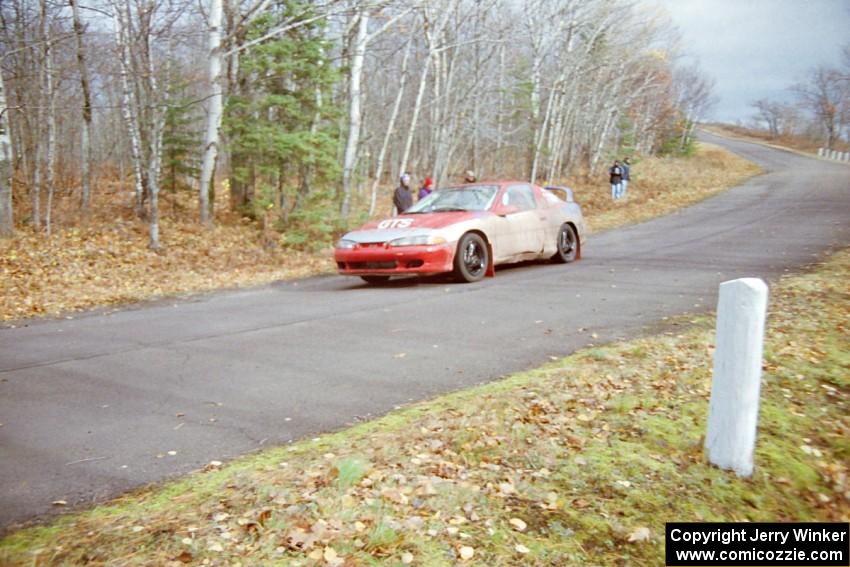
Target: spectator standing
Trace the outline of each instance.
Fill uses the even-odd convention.
[[[630,161],[628,157],[623,158],[622,171],[622,186],[620,194],[621,197],[625,197],[627,192],[627,188],[629,183],[630,177]]]
[[[612,167],[609,170],[609,177],[611,188],[611,195],[613,200],[619,199],[622,187],[622,170],[619,161],[615,160]]]
[[[400,184],[395,190],[393,197],[393,202],[396,215],[402,213],[412,206],[413,202],[413,195],[410,189],[410,174],[406,172],[400,176]]]
[[[425,178],[422,186],[418,192],[418,199],[421,200],[432,192],[433,188],[433,179],[429,176]]]

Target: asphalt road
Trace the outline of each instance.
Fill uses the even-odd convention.
[[[719,143],[760,164],[768,172],[737,188],[685,210],[635,226],[591,236],[583,246],[584,260],[565,266],[538,264],[499,269],[496,277],[471,286],[433,280],[368,287],[355,278],[321,277],[138,307],[0,329],[0,529],[56,512],[52,502],[65,499],[71,507],[104,500],[135,487],[200,468],[212,460],[226,460],[252,451],[327,432],[409,402],[486,381],[566,355],[586,345],[636,336],[668,316],[714,309],[719,282],[751,275],[769,280],[818,260],[827,250],[850,245],[850,167],[705,135],[706,140]]]

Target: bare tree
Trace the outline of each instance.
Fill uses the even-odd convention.
[[[0,236],[5,237],[11,236],[14,231],[14,223],[11,180],[12,164],[12,155],[11,140],[8,117],[8,111],[2,69],[0,69]]]
[[[684,116],[685,123],[680,140],[680,149],[684,149],[691,140],[696,124],[702,116],[714,103],[712,92],[715,82],[701,73],[696,65],[689,67],[677,68],[674,73],[674,84],[676,88],[678,106]]]
[[[421,66],[421,72],[419,86],[407,137],[400,163],[399,170],[403,172],[407,169],[408,162],[420,114],[422,110],[427,83],[428,73],[444,41],[443,35],[450,18],[454,12],[459,0],[441,0],[433,3],[426,2],[420,7],[424,27],[422,31],[425,39],[426,54]]]
[[[362,97],[361,88],[363,67],[367,46],[377,37],[386,31],[397,21],[406,15],[410,10],[403,10],[389,18],[377,29],[369,34],[368,30],[370,15],[368,6],[357,2],[352,19],[352,27],[356,30],[352,35],[352,40],[350,48],[351,56],[349,79],[348,132],[344,153],[343,164],[343,177],[341,215],[344,219],[348,217],[350,210],[352,179],[356,165],[362,119],[361,112]]]
[[[92,108],[90,88],[90,84],[84,39],[85,30],[81,20],[77,0],[69,0],[73,16],[73,22],[76,39],[76,46],[77,60],[80,76],[80,83],[83,95],[82,114],[83,124],[81,130],[80,144],[81,156],[81,209],[86,216],[90,211],[92,158],[91,143],[92,121]]]
[[[821,66],[811,71],[808,82],[795,85],[792,89],[797,95],[803,105],[813,113],[825,137],[825,142],[828,149],[833,149],[843,127],[842,119],[846,113],[841,111],[847,106],[847,85],[837,70]]]
[[[383,173],[384,162],[391,138],[394,132],[396,122],[404,95],[408,76],[408,65],[409,59],[414,43],[412,36],[406,46],[402,60],[399,83],[398,83],[396,96],[393,104],[392,109],[381,147],[377,157],[374,175],[370,193],[370,198],[369,215],[371,216],[375,211],[377,200],[377,189]]]
[[[200,222],[205,225],[211,224],[212,218],[209,196],[209,191],[214,179],[219,150],[221,124],[224,111],[224,96],[222,70],[222,29],[223,5],[222,0],[211,0],[211,7],[208,19],[208,73],[209,87],[208,104],[201,174],[199,182],[199,198]]]
[[[51,232],[51,219],[54,190],[55,162],[56,136],[56,121],[54,87],[52,38],[49,33],[48,13],[46,0],[41,0],[41,19],[43,52],[42,79],[44,100],[46,104],[46,124],[45,143],[46,147],[44,164],[40,163],[36,167],[43,167],[45,184],[47,192],[47,199],[45,213],[45,228],[48,236]]]
[[[172,33],[174,24],[182,13],[183,6],[171,3],[159,4],[148,1],[132,6],[129,0],[112,0],[116,30],[116,40],[119,57],[123,95],[122,108],[130,136],[136,192],[136,204],[139,214],[146,217],[149,223],[149,248],[156,250],[160,249],[159,228],[159,206],[158,202],[161,166],[161,155],[165,114],[168,103],[168,89],[159,89],[159,75],[167,76],[165,58],[158,53],[156,46],[161,44],[160,39]]]
[[[130,142],[131,159],[134,177],[135,207],[137,215],[141,217],[144,209],[145,181],[143,173],[142,154],[142,145],[138,112],[140,106],[130,82],[130,78],[133,73],[131,66],[129,41],[130,23],[127,5],[121,0],[113,0],[116,46],[118,53],[122,94],[121,107]]]
[[[785,115],[785,107],[780,103],[763,98],[750,103],[758,112],[758,116],[766,125],[771,139],[779,138],[781,131],[783,118]]]
[[[355,31],[352,36],[351,47],[351,56],[349,80],[348,132],[344,153],[341,216],[346,219],[350,212],[351,186],[357,155],[357,149],[360,139],[361,117],[361,81],[363,66],[368,39],[369,11],[359,4],[354,11],[352,24]]]

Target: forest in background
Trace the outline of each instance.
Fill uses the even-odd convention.
[[[172,204],[191,194],[198,224],[208,226],[232,211],[280,234],[281,245],[295,247],[331,241],[335,234],[375,212],[380,191],[392,187],[401,172],[410,170],[416,183],[431,175],[439,186],[456,181],[458,173],[472,168],[481,178],[508,177],[554,182],[568,175],[599,173],[613,156],[688,152],[696,122],[712,102],[711,83],[697,68],[677,66],[677,33],[664,15],[628,0],[329,0],[313,2],[298,0],[5,0],[0,8],[1,96],[0,232],[8,235],[19,229],[49,235],[57,223],[67,226],[87,222],[101,187],[119,188],[129,210],[149,226],[149,247],[160,248],[160,198],[165,195]]]

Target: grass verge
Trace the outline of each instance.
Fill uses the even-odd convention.
[[[7,565],[506,565],[662,565],[665,521],[850,521],[850,348],[850,290],[850,251],[842,251],[811,273],[785,278],[771,289],[755,474],[747,480],[707,465],[701,448],[710,388],[713,321],[707,317],[685,323],[681,331],[583,351],[537,370],[407,408],[349,430],[241,459],[79,514],[65,516],[47,526],[24,529],[0,541],[0,563]]]
[[[171,295],[258,285],[279,280],[331,272],[335,270],[330,249],[314,255],[280,247],[280,234],[270,229],[263,230],[234,214],[220,213],[216,227],[208,230],[198,227],[196,204],[183,194],[165,194],[161,223],[163,249],[157,253],[147,249],[147,226],[132,215],[132,209],[118,185],[103,184],[95,196],[93,216],[85,222],[75,217],[76,201],[69,195],[57,197],[56,225],[51,236],[21,230],[12,238],[0,240],[0,320],[10,321],[40,316],[54,316],[93,307],[115,305]],[[702,145],[695,156],[688,158],[645,158],[634,163],[628,199],[612,204],[606,176],[565,180],[574,188],[592,230],[599,231],[665,214],[738,184],[759,172],[757,167],[715,146]],[[380,217],[390,210],[391,189],[382,192],[377,209]],[[354,213],[367,209],[366,195],[355,195]]]
[[[688,157],[649,157],[633,160],[627,198],[623,201],[612,202],[610,196],[610,186],[603,182],[590,183],[585,179],[575,180],[577,198],[593,232],[611,229],[661,216],[703,200],[736,185],[761,172],[757,166],[715,145],[700,142],[695,155]]]

